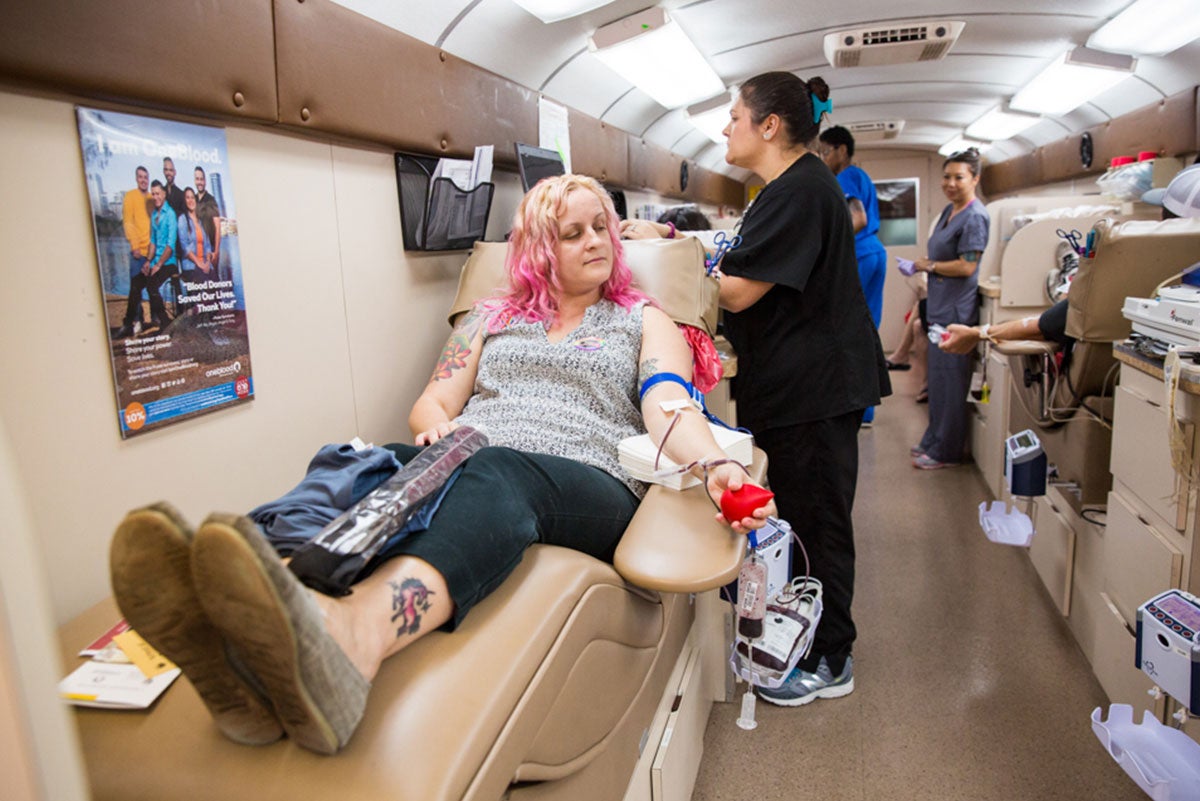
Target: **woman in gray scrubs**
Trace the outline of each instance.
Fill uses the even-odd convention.
[[[978,318],[977,277],[980,258],[988,242],[989,216],[975,194],[981,167],[978,151],[972,148],[948,157],[943,166],[942,190],[950,202],[943,211],[928,242],[928,258],[915,261],[915,267],[929,273],[927,311],[928,324],[946,327],[952,324],[976,325]],[[919,444],[911,450],[914,468],[937,469],[963,463],[968,423],[967,399],[972,367],[972,354],[958,355],[930,347],[928,356],[929,425]]]

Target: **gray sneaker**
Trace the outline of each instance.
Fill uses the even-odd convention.
[[[834,678],[824,656],[822,657],[815,673],[795,668],[782,685],[775,689],[761,688],[757,691],[759,696],[770,703],[783,706],[801,706],[819,698],[833,699],[845,696],[853,692],[854,687],[852,663],[852,658],[848,656],[841,675]]]

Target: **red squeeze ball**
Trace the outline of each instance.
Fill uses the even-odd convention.
[[[747,483],[738,490],[726,490],[722,495],[720,502],[721,511],[726,520],[730,522],[736,522],[753,515],[754,510],[763,506],[775,496],[772,492],[756,485]]]

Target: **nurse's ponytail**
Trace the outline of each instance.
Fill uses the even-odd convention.
[[[829,87],[821,77],[814,77],[806,81],[789,72],[768,72],[751,78],[742,84],[739,91],[742,101],[750,111],[752,121],[757,125],[774,113],[782,121],[789,144],[809,146],[818,136],[822,114],[832,110]]]

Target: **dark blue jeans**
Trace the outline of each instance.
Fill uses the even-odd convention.
[[[405,554],[419,558],[433,566],[445,579],[456,608],[447,628],[454,629],[472,607],[499,586],[516,567],[529,544],[542,543],[569,547],[611,563],[615,549],[640,501],[622,482],[600,469],[566,458],[527,453],[500,447],[487,447],[470,457],[454,485],[450,488],[427,530],[412,535],[380,553],[368,567],[367,574],[385,560]],[[396,444],[385,446],[394,452],[402,464],[410,460],[421,450],[414,446]]]

